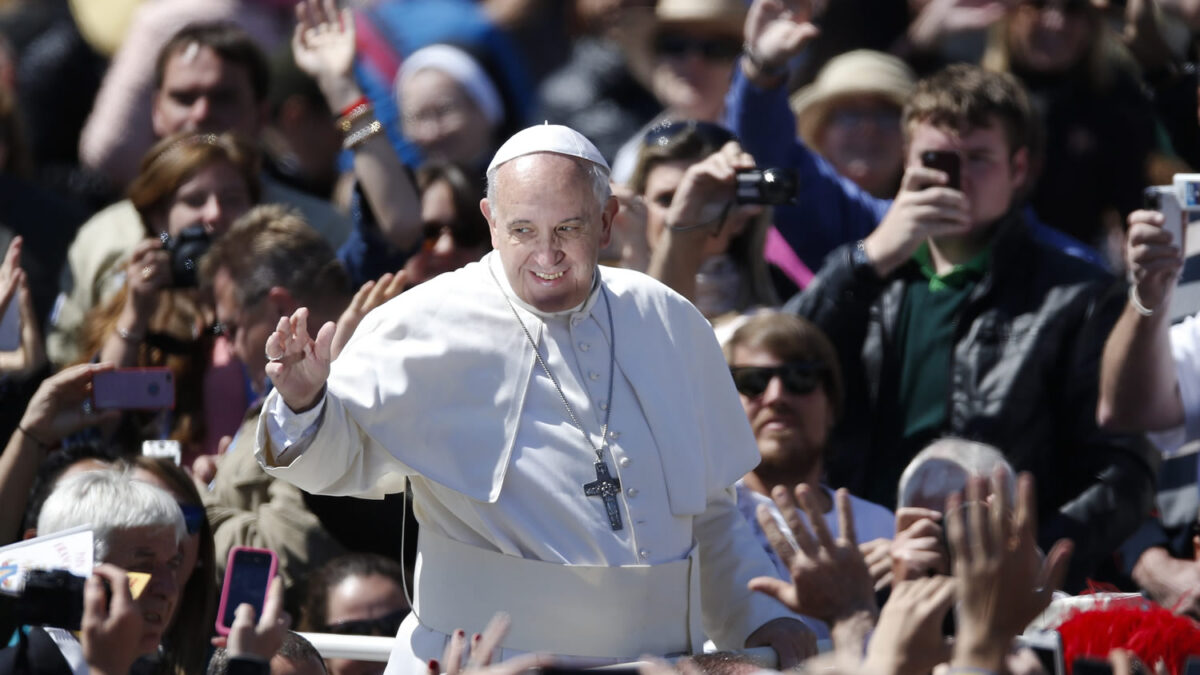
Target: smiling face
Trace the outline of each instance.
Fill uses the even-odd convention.
[[[543,312],[563,311],[583,303],[590,292],[600,249],[608,243],[612,219],[617,209],[617,201],[612,197],[602,206],[598,204],[592,188],[592,178],[581,161],[551,153],[536,153],[516,158],[500,166],[495,173],[495,205],[484,199],[480,206],[489,224],[493,246],[497,250],[510,285],[521,300]]]
[[[448,75],[436,69],[429,68],[420,71],[405,79],[398,92],[399,105],[404,134],[420,147],[427,160],[451,161],[467,164],[474,162],[489,149],[492,130],[491,123],[458,82]]]
[[[921,154],[927,151],[950,151],[959,154],[961,161],[961,188],[969,202],[973,233],[979,233],[992,224],[1009,210],[1016,194],[1026,179],[1028,168],[1028,150],[1022,147],[1013,153],[1002,126],[994,121],[987,126],[971,128],[964,134],[924,122],[916,122],[911,126],[907,161],[909,166],[921,166]]]
[[[138,641],[138,654],[147,654],[155,652],[169,623],[179,599],[180,587],[176,577],[183,555],[173,527],[147,526],[113,531],[109,538],[110,553],[105,561],[127,571],[142,572],[151,575],[150,580],[136,602],[144,620],[143,632]]]
[[[174,237],[187,227],[196,224],[202,225],[208,234],[217,236],[227,231],[236,219],[247,212],[254,205],[251,192],[240,170],[232,163],[226,160],[219,160],[203,166],[181,183],[168,202],[163,222],[152,224],[160,231],[165,231]]]

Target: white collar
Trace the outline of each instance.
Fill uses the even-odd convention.
[[[546,312],[528,304],[515,293],[510,284],[497,251],[493,250],[486,255],[484,261],[499,284],[503,293],[510,299],[513,304],[531,314],[545,321],[558,317],[573,318],[577,316],[589,316],[600,294],[601,281],[598,264],[594,272],[592,286],[588,297],[582,302],[571,308],[554,312]]]

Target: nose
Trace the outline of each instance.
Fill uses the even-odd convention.
[[[200,218],[205,227],[206,231],[210,234],[223,232],[224,228],[224,220],[223,218],[224,210],[217,195],[211,194],[207,199],[202,206],[200,212]]]
[[[762,395],[762,402],[768,403],[779,399],[785,391],[781,377],[778,375],[773,375]]]
[[[430,253],[437,257],[446,257],[452,255],[456,250],[456,246],[452,235],[447,231],[442,231],[436,239]]]
[[[197,97],[193,103],[189,112],[189,119],[193,130],[198,130],[203,129],[211,114],[211,103],[207,96],[201,96]]]

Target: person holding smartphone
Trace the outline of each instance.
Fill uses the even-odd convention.
[[[935,437],[954,435],[995,445],[1018,471],[1031,471],[1039,480],[1040,539],[1046,545],[1065,535],[1077,544],[1067,585],[1076,589],[1136,528],[1152,503],[1157,457],[1144,438],[1102,432],[1094,420],[1099,351],[1122,305],[1113,276],[1047,240],[1026,220],[1021,199],[1031,180],[1032,109],[1026,92],[1013,77],[958,63],[919,81],[904,111],[906,169],[897,196],[865,237],[834,249],[810,285],[786,307],[820,325],[838,346],[848,392],[846,415],[833,436],[839,451],[830,462],[828,475],[860,497],[886,505],[894,504],[896,483],[907,462]],[[785,13],[778,2],[755,0],[745,33],[753,58],[743,58],[742,72],[749,81],[768,83],[816,30],[806,12]],[[961,185],[950,186],[953,159],[936,169],[921,160],[926,152],[948,152],[957,157]]]

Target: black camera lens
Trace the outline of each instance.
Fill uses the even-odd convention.
[[[776,205],[794,203],[797,186],[797,179],[794,170],[779,168],[760,169],[738,171],[736,175],[736,202],[744,204],[755,204]]]
[[[211,238],[202,225],[192,225],[183,229],[174,238],[163,234],[163,240],[170,259],[172,279],[172,286],[178,288],[192,288],[198,285],[197,273],[199,261],[211,246]]]

